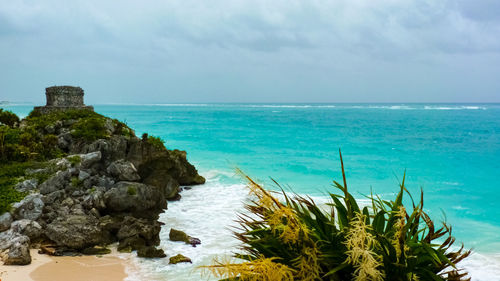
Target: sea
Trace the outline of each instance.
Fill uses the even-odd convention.
[[[168,208],[159,219],[165,223],[161,232],[161,246],[167,255],[172,256],[180,253],[191,258],[194,263],[169,265],[168,258],[150,260],[133,258],[128,280],[216,280],[198,268],[213,263],[214,258],[223,259],[238,251],[239,243],[232,235],[238,213],[245,212],[244,204],[249,198],[244,179],[234,171],[237,167],[269,189],[278,189],[273,180],[278,182],[290,193],[310,196],[320,204],[328,203],[328,192],[337,192],[332,185],[334,180],[342,181],[339,154],[341,149],[346,172],[348,188],[361,202],[372,193],[389,200],[394,198],[404,175],[406,188],[418,199],[421,189],[424,193],[424,208],[437,223],[442,221],[451,225],[458,244],[473,249],[473,254],[459,265],[467,270],[474,281],[492,281],[500,279],[500,104],[183,104],[95,105],[96,112],[121,120],[134,129],[138,137],[145,132],[163,139],[167,148],[185,150],[189,160],[207,180],[206,184],[183,189],[181,201],[168,202]],[[196,247],[168,240],[170,228],[180,229],[202,240],[202,244]],[[21,116],[26,116],[34,105],[1,105]]]

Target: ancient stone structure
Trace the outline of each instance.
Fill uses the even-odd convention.
[[[68,86],[55,86],[46,88],[46,99],[47,101],[46,106],[40,106],[33,109],[43,113],[48,113],[54,111],[62,111],[72,109],[80,109],[93,110],[93,106],[86,106],[83,101],[84,92],[82,88],[78,87]]]

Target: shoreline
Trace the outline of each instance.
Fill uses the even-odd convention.
[[[10,265],[11,266],[0,265],[0,281],[20,280],[33,281],[63,281],[67,280],[80,281],[85,281],[89,280],[96,281],[121,281],[127,279],[127,271],[134,267],[129,260],[120,256],[114,250],[111,254],[100,256],[80,256],[72,257],[66,256],[60,257],[50,256],[38,253],[38,249],[30,249],[32,260],[31,264],[22,266]]]

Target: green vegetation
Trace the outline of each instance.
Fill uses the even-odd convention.
[[[124,123],[116,119],[113,119],[113,124],[115,128],[115,134],[122,135],[127,137],[131,137],[135,136],[135,132]]]
[[[71,180],[71,185],[74,187],[82,187],[83,185],[83,181],[81,180],[77,177],[72,177]]]
[[[133,196],[137,194],[137,192],[136,187],[132,186],[129,186],[127,190],[127,194]]]
[[[147,139],[148,143],[152,145],[154,147],[158,149],[163,149],[165,148],[164,141],[159,137],[152,136],[148,136]]]
[[[74,166],[80,163],[81,161],[81,157],[77,155],[73,155],[75,156],[68,157],[67,159],[70,163],[73,167]]]
[[[30,162],[26,162],[22,163],[5,163],[0,166],[0,214],[2,214],[10,209],[12,203],[18,202],[24,198],[27,194],[23,192],[19,192],[14,189],[14,187],[25,175],[26,169],[33,169],[42,167],[40,163]]]
[[[103,138],[108,138],[109,136],[107,133],[105,126],[105,119],[102,117],[88,117],[90,118],[81,119],[76,123],[73,126],[72,136],[84,139],[88,141],[92,141]]]
[[[77,110],[57,111],[42,115],[39,111],[32,111],[26,119],[22,121],[24,126],[19,126],[19,118],[13,113],[6,111],[0,110],[0,162],[10,162],[15,161],[20,162],[33,160],[38,161],[42,161],[65,156],[64,152],[58,147],[58,138],[55,134],[57,129],[63,127],[68,129],[74,138],[86,141],[93,141],[97,139],[110,137],[110,133],[105,124],[111,120],[111,126],[115,129],[115,133],[127,136],[134,136],[134,132],[123,123],[115,119],[112,120],[92,111],[86,110]]]
[[[56,122],[60,121],[75,120],[91,118],[106,118],[101,115],[93,111],[87,110],[73,109],[75,110],[56,111],[46,114],[42,114],[38,111],[32,111],[26,119],[27,123],[32,126],[37,130],[44,130],[48,126],[54,125]]]
[[[420,197],[420,202],[416,204],[404,184],[404,177],[397,195],[394,201],[383,200],[376,196],[368,196],[371,202],[370,206],[361,208],[348,190],[341,156],[343,184],[334,181],[334,186],[340,192],[329,194],[333,201],[324,208],[320,207],[310,198],[306,198],[296,195],[292,197],[283,192],[284,202],[280,202],[273,194],[246,176],[254,201],[246,206],[252,215],[240,215],[239,219],[240,227],[235,234],[238,239],[244,243],[243,252],[235,256],[247,262],[216,261],[215,265],[202,267],[217,277],[229,280],[353,280],[394,280],[403,281],[426,280],[468,280],[467,274],[455,266],[469,255],[470,251],[452,249],[455,240],[451,235],[451,227],[444,223],[442,227],[437,228],[423,209],[423,191]],[[412,207],[407,207],[402,203],[405,192],[409,197]]]
[[[9,111],[4,111],[1,107],[0,109],[0,124],[2,124],[12,127],[17,123],[19,123],[20,120],[18,116],[15,114]]]

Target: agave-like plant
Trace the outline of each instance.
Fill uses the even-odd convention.
[[[239,214],[239,226],[233,234],[243,243],[242,252],[234,255],[245,262],[216,261],[213,265],[201,267],[214,276],[228,280],[267,280],[271,281],[288,280],[356,280],[399,280],[404,281],[427,280],[440,280],[459,281],[470,280],[467,273],[455,265],[471,254],[470,250],[464,250],[463,245],[458,250],[452,246],[456,240],[451,236],[451,227],[444,222],[438,230],[423,208],[423,192],[420,193],[420,201],[416,204],[404,184],[404,177],[397,195],[394,201],[383,200],[377,196],[370,195],[371,206],[361,208],[348,190],[341,153],[340,156],[343,184],[334,181],[334,186],[341,192],[329,194],[332,200],[326,209],[317,205],[311,198],[295,195],[290,196],[276,183],[282,189],[283,202],[249,177],[243,174],[254,199],[246,207],[250,214]],[[409,196],[412,204],[410,213],[403,203],[403,197],[406,192]]]

